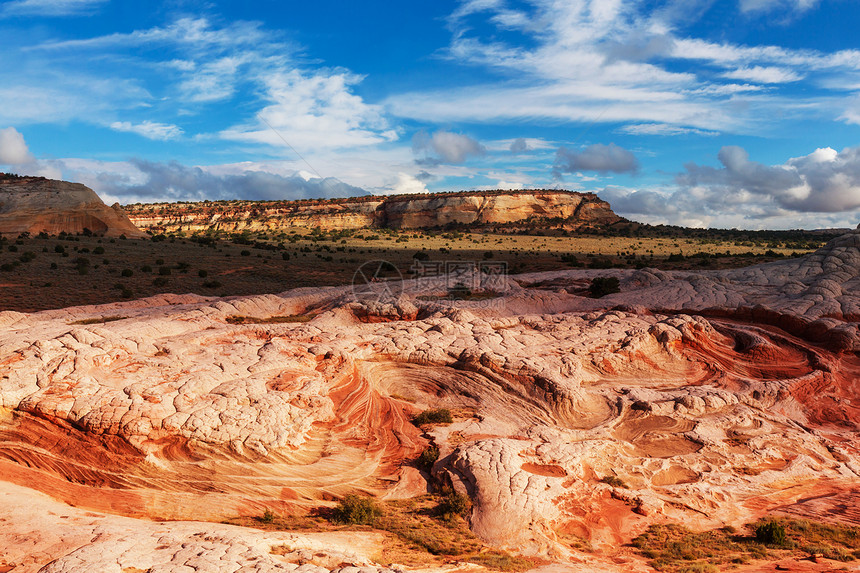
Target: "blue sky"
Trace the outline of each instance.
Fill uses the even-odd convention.
[[[0,8],[0,169],[84,182],[110,202],[243,198],[262,199],[506,188],[560,188],[596,192],[624,216],[644,222],[739,228],[855,227],[860,220],[860,50],[854,29],[860,18],[860,3],[853,0],[532,0],[467,0],[459,2],[274,2],[201,2],[173,0],[140,4],[107,0],[6,0]]]

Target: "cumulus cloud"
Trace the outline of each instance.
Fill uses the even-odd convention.
[[[428,191],[425,185],[418,177],[403,173],[398,173],[396,182],[394,184],[391,188],[391,194],[412,194],[427,193]]]
[[[13,127],[9,127],[4,129],[0,129],[0,164],[13,165],[20,165],[33,162],[34,158],[30,153],[27,145],[22,134]]]
[[[448,163],[462,164],[470,157],[481,156],[486,153],[485,147],[476,140],[465,135],[442,130],[437,131],[431,135],[422,130],[414,135],[412,141],[413,151],[417,154],[425,153],[425,160],[418,163],[432,164],[441,160]]]
[[[5,2],[0,10],[0,15],[5,16],[72,16],[89,15],[95,13],[101,5],[106,4],[109,0],[15,0]]]
[[[266,88],[264,98],[270,103],[256,114],[256,124],[234,127],[221,132],[220,136],[225,139],[263,143],[280,146],[286,141],[293,148],[303,150],[336,149],[348,147],[363,147],[398,140],[398,135],[389,125],[380,106],[369,104],[353,93],[352,88],[364,78],[346,71],[310,73],[297,70],[280,70],[259,78]]]
[[[510,148],[509,148],[512,153],[522,153],[526,152],[530,150],[527,140],[524,138],[518,138],[511,142]]]
[[[177,162],[163,163],[134,159],[129,161],[135,173],[101,173],[99,177],[91,181],[91,185],[100,194],[109,196],[123,202],[193,201],[227,199],[272,200],[357,196],[366,195],[366,191],[333,178],[307,178],[298,173],[287,176],[260,171],[248,171],[238,174],[217,174],[200,167],[188,167]]]
[[[182,135],[183,130],[176,125],[153,122],[147,120],[137,124],[133,124],[129,122],[114,122],[110,125],[111,129],[118,131],[125,132],[135,133],[149,139],[164,141],[177,138]]]
[[[587,171],[595,171],[602,174],[613,173],[634,173],[638,171],[639,165],[637,160],[631,152],[613,143],[607,145],[599,144],[592,145],[579,152],[573,151],[563,147],[559,148],[556,157],[554,169],[556,173]]]
[[[717,157],[723,167],[717,168],[690,163],[685,166],[686,172],[677,176],[677,183],[683,188],[714,202],[729,200],[754,206],[766,215],[766,207],[797,212],[837,213],[860,208],[860,147],[847,148],[840,152],[827,148],[818,149],[806,156],[791,159],[781,165],[770,166],[750,160],[747,152],[740,147],[730,146],[721,149]]]

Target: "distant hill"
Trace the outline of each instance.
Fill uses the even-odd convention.
[[[558,190],[495,190],[464,192],[289,201],[232,201],[137,204],[124,207],[132,222],[141,228],[155,232],[193,232],[214,229],[225,231],[266,231],[301,228],[317,228],[327,230],[373,228],[420,229],[469,227],[473,229],[517,226],[529,228],[550,226],[570,230],[603,226],[626,221],[611,210],[610,205],[593,194]]]
[[[23,233],[37,234],[44,232],[53,236],[63,232],[71,234],[91,233],[96,235],[137,237],[146,236],[131,221],[119,205],[108,208],[95,192],[82,184],[53,180],[42,177],[24,177],[0,172],[0,235],[17,236]]]

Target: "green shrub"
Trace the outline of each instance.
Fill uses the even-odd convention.
[[[418,414],[412,418],[412,423],[418,426],[425,424],[449,424],[453,422],[453,419],[451,413],[448,409],[428,409]]]
[[[126,268],[121,271],[121,276],[126,277],[130,277],[134,274],[132,269]]]
[[[155,278],[152,284],[157,287],[162,287],[167,285],[168,284],[168,280],[166,277],[160,276],[156,278]]]
[[[95,248],[94,247],[93,254],[98,255],[104,254],[105,250],[102,246],[99,246]]]
[[[785,546],[787,540],[785,527],[776,521],[767,521],[757,525],[755,529],[755,537],[757,542],[767,545],[778,546]]]
[[[601,479],[600,482],[607,484],[613,487],[628,488],[627,484],[622,480],[616,476],[610,475],[611,476],[606,476]]]
[[[208,275],[208,271],[202,269],[198,271],[198,276],[201,278],[206,278]]]
[[[333,521],[337,523],[348,524],[356,524],[371,525],[383,514],[378,505],[372,499],[363,497],[353,494],[349,494],[342,499],[334,510],[332,516]]]
[[[440,454],[438,447],[434,445],[430,445],[420,454],[415,463],[417,467],[429,473],[435,463],[438,459]]]
[[[620,292],[619,279],[615,277],[595,277],[592,281],[589,287],[589,292],[593,298],[600,298],[609,294]]]
[[[153,268],[149,265],[143,265],[140,270],[142,271],[140,272],[152,272]]]
[[[205,288],[217,288],[223,286],[221,285],[223,284],[218,281],[206,281],[208,282],[204,282],[202,286]]]
[[[449,521],[457,516],[465,517],[472,507],[471,500],[465,495],[464,495],[452,489],[447,491],[445,496],[437,506],[436,510],[438,515]]]
[[[263,514],[259,519],[263,523],[270,524],[274,522],[275,518],[275,514],[270,509],[266,509]]]
[[[171,271],[170,267],[165,266],[161,266],[159,269],[159,275],[162,276],[169,276],[171,275]]]

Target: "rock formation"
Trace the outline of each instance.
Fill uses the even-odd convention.
[[[15,236],[26,232],[33,235],[43,232],[54,236],[62,232],[73,234],[89,232],[94,234],[114,237],[124,234],[128,237],[141,237],[146,236],[130,220],[118,203],[108,208],[94,191],[81,184],[47,179],[39,177],[19,177],[0,174],[0,235]]]
[[[73,571],[109,562],[124,570],[180,571],[222,558],[235,570],[285,570],[297,567],[270,556],[272,542],[311,543],[308,539],[185,522],[260,514],[266,508],[297,515],[355,491],[396,500],[426,493],[428,478],[411,463],[431,441],[441,450],[431,478],[472,498],[471,529],[489,544],[591,571],[645,571],[644,562],[612,553],[651,523],[675,522],[699,529],[743,524],[769,512],[821,515],[857,525],[860,470],[858,383],[860,379],[860,234],[850,233],[807,257],[732,271],[574,270],[499,278],[497,299],[449,301],[431,285],[407,281],[397,298],[357,296],[351,287],[294,290],[282,294],[224,299],[167,295],[138,301],[33,313],[0,312],[0,478],[0,507],[6,519],[0,538],[7,546],[25,532],[76,529],[64,544],[33,538],[43,557],[22,570]],[[367,555],[330,542],[313,571],[342,570],[341,563],[381,570]],[[622,291],[596,300],[573,295],[595,275],[619,277]],[[408,421],[416,412],[441,406],[454,412],[454,424],[418,428]],[[22,496],[37,499],[40,507],[63,502],[38,518],[18,509]],[[605,553],[583,554],[567,541],[575,534]],[[312,320],[276,323],[247,319],[302,315]],[[81,320],[108,317],[102,324],[81,324]],[[131,518],[178,520],[156,524]]]
[[[553,190],[530,190],[526,191],[489,191],[379,197],[372,196],[349,199],[257,202],[239,201],[130,205],[126,207],[132,221],[141,228],[159,232],[194,232],[215,229],[226,231],[266,231],[299,228],[330,230],[380,228],[411,229],[443,227],[451,225],[465,225],[475,227],[513,224],[552,224],[570,229],[609,224],[622,221],[607,204],[593,194]]]

